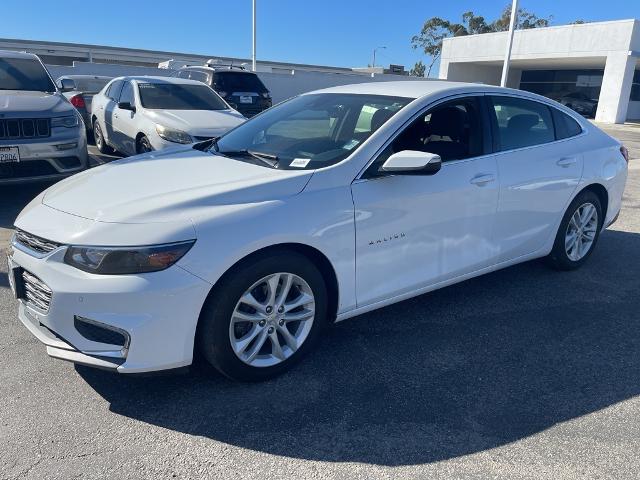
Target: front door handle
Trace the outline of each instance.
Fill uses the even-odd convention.
[[[487,184],[488,183],[495,181],[495,176],[491,174],[482,174],[474,177],[470,180],[470,184],[471,183],[478,186],[483,186]]]
[[[572,165],[576,164],[576,159],[572,157],[564,157],[566,158],[562,158],[556,162],[558,166],[565,168],[567,168],[571,166]]]

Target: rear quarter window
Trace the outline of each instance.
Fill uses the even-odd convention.
[[[555,108],[551,108],[556,131],[556,136],[558,140],[576,136],[582,133],[582,128],[579,123],[568,115]]]

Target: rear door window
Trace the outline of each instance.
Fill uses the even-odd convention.
[[[210,83],[209,82],[209,75],[207,72],[199,71],[191,71],[189,76],[189,80],[190,79],[202,82],[206,84]]]
[[[536,101],[506,96],[490,96],[491,107],[490,112],[493,117],[494,130],[494,147],[496,151],[503,151],[544,144],[555,141],[555,134],[551,111],[549,107]]]

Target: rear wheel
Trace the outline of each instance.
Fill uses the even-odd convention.
[[[106,142],[103,135],[102,130],[99,123],[96,118],[93,125],[93,132],[96,146],[99,152],[105,154],[112,154],[114,151]]]
[[[571,270],[580,267],[592,253],[597,242],[604,219],[600,199],[594,192],[587,190],[578,195],[569,206],[563,218],[557,233],[553,249],[548,258],[549,263],[555,268],[562,270]]]
[[[317,340],[326,322],[327,312],[327,294],[323,277],[313,263],[297,252],[271,252],[260,258],[242,263],[222,279],[222,284],[213,291],[205,306],[201,315],[197,341],[200,351],[209,363],[222,373],[231,378],[244,381],[256,381],[268,379],[289,369],[309,351]]]

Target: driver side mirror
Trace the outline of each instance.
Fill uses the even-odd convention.
[[[409,150],[404,150],[393,154],[388,158],[380,168],[380,172],[401,175],[432,175],[438,172],[441,168],[442,162],[440,156],[435,154],[426,152]]]
[[[117,107],[123,110],[128,110],[132,112],[134,112],[136,111],[136,107],[129,102],[119,102]]]
[[[76,88],[75,82],[71,79],[67,78],[64,78],[60,80],[60,90],[63,92],[67,92],[75,90]]]

